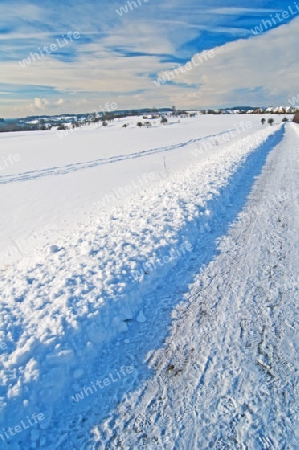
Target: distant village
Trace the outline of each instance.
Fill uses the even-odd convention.
[[[282,106],[263,108],[258,107],[253,109],[247,107],[243,107],[228,109],[207,109],[187,111],[178,109],[173,106],[173,108],[132,110],[118,110],[106,112],[98,112],[78,114],[69,114],[49,116],[33,116],[25,118],[13,119],[0,119],[0,132],[21,131],[46,130],[56,129],[57,130],[68,130],[88,125],[92,123],[99,122],[103,126],[107,126],[109,122],[122,118],[136,116],[144,118],[145,122],[138,121],[137,126],[151,126],[151,119],[160,119],[162,124],[166,124],[169,118],[173,117],[184,118],[191,118],[198,115],[209,114],[260,114],[264,115],[269,114],[287,115],[294,114],[298,121],[299,107],[286,106]],[[284,118],[285,122],[290,119]]]

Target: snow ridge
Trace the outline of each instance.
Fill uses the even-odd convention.
[[[154,292],[178,264],[191,255],[188,250],[179,258],[170,260],[155,270],[144,272],[144,265],[150,261],[162,261],[172,250],[181,251],[197,244],[199,233],[203,242],[209,236],[219,215],[225,215],[230,220],[234,218],[245,199],[242,194],[233,213],[226,214],[231,208],[232,195],[239,189],[244,193],[250,188],[252,177],[258,174],[268,153],[283,139],[285,126],[264,130],[216,152],[207,159],[199,162],[191,169],[162,182],[150,191],[144,192],[130,204],[116,209],[111,216],[99,218],[96,211],[87,228],[85,223],[62,247],[54,243],[44,249],[45,257],[35,262],[23,260],[15,268],[13,277],[10,269],[1,273],[0,281],[3,294],[1,305],[1,340],[7,344],[7,349],[1,356],[1,377],[5,381],[0,391],[2,409],[0,418],[1,428],[7,429],[33,413],[42,413],[45,417],[35,437],[35,441],[44,442],[43,430],[51,430],[62,398],[70,403],[59,407],[72,410],[71,396],[87,384],[84,378],[86,367],[90,367],[96,359],[99,347],[117,335],[128,331],[129,324],[136,316],[141,307],[143,295],[149,291]],[[22,445],[29,439],[25,432],[15,438]],[[251,179],[243,190],[244,176],[249,174]],[[14,448],[5,442],[3,448]]]

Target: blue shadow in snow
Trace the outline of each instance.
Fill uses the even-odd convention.
[[[152,373],[145,362],[146,355],[151,351],[162,347],[172,321],[171,312],[178,303],[182,301],[183,293],[188,291],[188,287],[194,280],[200,269],[213,260],[217,256],[218,239],[226,234],[245,206],[256,177],[260,175],[268,155],[282,140],[285,132],[284,125],[261,145],[245,159],[218,194],[206,204],[205,208],[215,213],[214,219],[210,219],[211,231],[203,233],[199,232],[201,219],[186,224],[185,228],[180,231],[179,239],[183,242],[187,235],[193,246],[193,251],[184,255],[183,261],[179,261],[180,265],[179,283],[180,287],[179,291],[172,281],[178,279],[178,270],[176,265],[171,268],[167,280],[161,279],[158,287],[148,286],[144,293],[142,307],[144,313],[147,318],[147,322],[141,323],[135,320],[128,321],[128,331],[118,336],[108,343],[100,345],[97,361],[88,368],[88,373],[94,373],[93,377],[85,382],[85,387],[90,387],[92,382],[108,377],[110,373],[114,375],[123,366],[134,366],[134,372],[129,374],[106,387],[93,393],[85,394],[83,399],[69,406],[71,417],[76,407],[82,422],[80,431],[81,443],[85,442],[86,448],[101,449],[103,444],[91,437],[89,442],[83,441],[93,427],[101,424],[102,420],[108,416],[129,393],[141,387],[143,382],[150,377]],[[76,433],[68,436],[68,448],[75,448],[80,439]],[[62,417],[54,414],[52,426],[58,429]],[[111,425],[116,417],[112,416]],[[66,448],[62,443],[61,450]]]

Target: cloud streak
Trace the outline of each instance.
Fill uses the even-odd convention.
[[[1,7],[0,28],[1,49],[0,54],[1,89],[0,116],[10,117],[43,112],[53,113],[89,111],[108,100],[116,102],[120,108],[134,108],[148,106],[166,106],[175,104],[179,107],[213,107],[231,105],[235,103],[276,103],[279,99],[283,104],[284,94],[289,98],[299,91],[298,83],[295,76],[298,66],[293,33],[298,34],[298,21],[294,19],[255,38],[250,31],[271,13],[286,9],[284,0],[272,1],[273,8],[260,8],[260,0],[240,0],[234,5],[219,7],[218,0],[212,0],[200,5],[194,0],[173,0],[169,3],[151,0],[119,18],[115,11],[125,3],[121,0],[103,0],[100,5],[94,0],[84,4],[82,0],[61,2],[45,0],[42,4],[34,0],[30,3],[23,0]],[[152,82],[163,72],[172,70],[179,65],[185,65],[205,50],[214,50],[217,56],[200,67],[178,77],[169,84],[157,89]],[[24,69],[17,62],[29,57],[30,52],[34,52],[70,31],[79,31],[81,38],[66,49],[48,54]]]

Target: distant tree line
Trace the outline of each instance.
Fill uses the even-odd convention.
[[[0,132],[6,132],[25,131],[32,131],[41,129],[39,124],[31,124],[21,125],[15,122],[7,122],[0,120]]]

